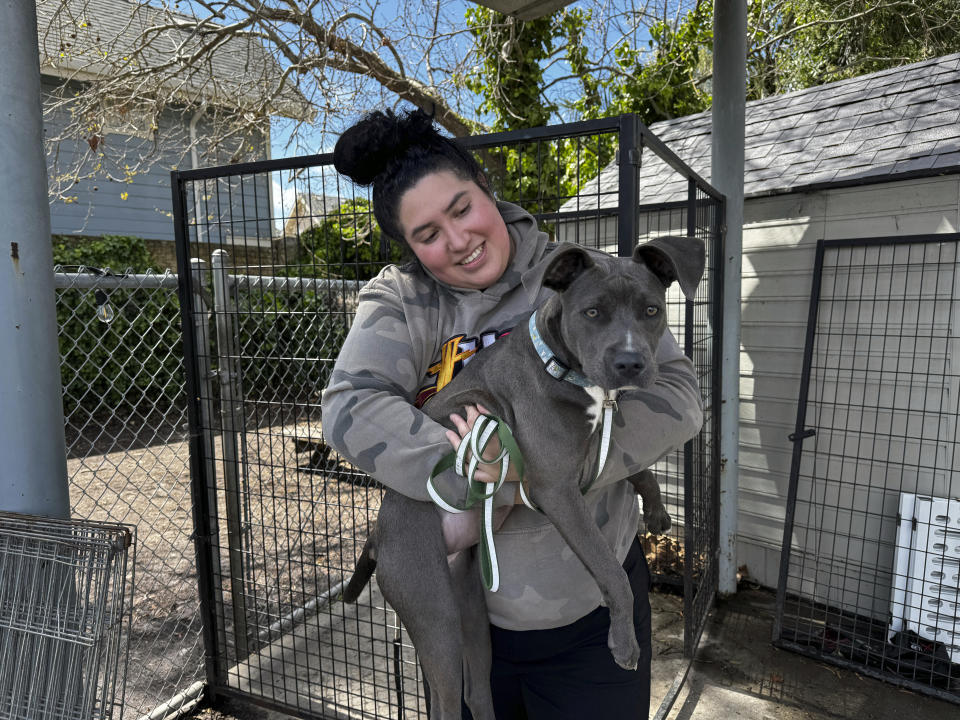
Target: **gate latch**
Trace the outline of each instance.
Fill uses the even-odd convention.
[[[792,442],[796,442],[801,441],[816,435],[816,429],[810,428],[805,430],[801,433],[792,433],[788,435],[788,439]]]

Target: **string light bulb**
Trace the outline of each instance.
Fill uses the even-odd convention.
[[[99,289],[95,291],[96,313],[97,318],[102,322],[108,324],[114,320],[115,316],[115,312],[113,307],[110,302],[109,297],[103,290]]]

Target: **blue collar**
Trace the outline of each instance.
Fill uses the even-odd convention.
[[[588,387],[595,385],[579,372],[570,369],[558,361],[554,354],[540,335],[536,325],[536,310],[530,317],[528,325],[529,333],[535,349],[545,366],[545,370],[549,375],[558,380],[565,380],[581,387]]]

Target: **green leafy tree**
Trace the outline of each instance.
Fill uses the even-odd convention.
[[[776,81],[767,85],[774,92],[784,92],[852,77],[960,51],[960,37],[957,32],[960,22],[960,4],[955,0],[843,0],[837,3],[824,0],[789,0],[782,5],[778,33],[766,40],[776,47],[775,62]]]
[[[625,9],[621,17],[633,18],[633,30],[611,35],[600,29],[609,13],[596,21],[593,12],[610,9],[599,5],[565,9],[537,21],[535,27],[486,10],[470,11],[468,22],[475,37],[476,69],[468,86],[483,99],[482,110],[494,117],[497,130],[546,124],[543,116],[583,119],[628,112],[637,113],[646,124],[704,111],[711,105],[714,0],[676,1],[654,11],[650,5],[642,12]],[[748,0],[746,97],[751,100],[822,84],[960,51],[960,1],[946,0]],[[562,61],[571,82],[561,83],[555,76]],[[511,43],[528,43],[522,56],[513,51]]]
[[[492,130],[497,131],[548,125],[556,107],[542,95],[545,69],[543,64],[554,54],[554,42],[559,30],[556,20],[557,14],[549,15],[530,21],[523,21],[480,6],[466,10],[467,25],[473,35],[476,51],[480,61],[476,70],[468,74],[465,81],[466,87],[478,95],[481,100],[479,109],[494,116]]]
[[[500,131],[521,129],[548,125],[556,116],[559,107],[547,98],[547,67],[562,58],[573,69],[583,95],[571,105],[581,117],[601,117],[600,80],[590,72],[584,36],[590,13],[570,8],[532,21],[522,21],[482,7],[467,10],[467,24],[473,34],[478,63],[465,80],[467,87],[482,99],[481,109],[493,117],[492,129]],[[600,141],[575,139],[525,143],[480,154],[480,159],[499,197],[516,202],[531,211],[545,213],[557,210],[582,185],[594,177],[613,157],[613,138]]]
[[[610,93],[610,99],[607,109],[610,114],[628,112],[637,113],[645,124],[701,112],[710,106],[711,100],[708,83],[712,67],[712,27],[713,3],[709,0],[701,0],[676,25],[663,18],[651,26],[647,53],[627,44],[620,45],[615,51],[616,69],[603,83]]]

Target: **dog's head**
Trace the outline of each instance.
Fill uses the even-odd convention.
[[[564,244],[554,251],[544,270],[542,284],[558,293],[560,339],[579,363],[585,376],[601,388],[608,390],[651,386],[657,377],[656,349],[667,325],[665,291],[675,280],[687,298],[692,300],[705,268],[705,251],[703,242],[694,238],[665,236],[637,246],[631,258],[618,258],[588,251],[578,245]]]

